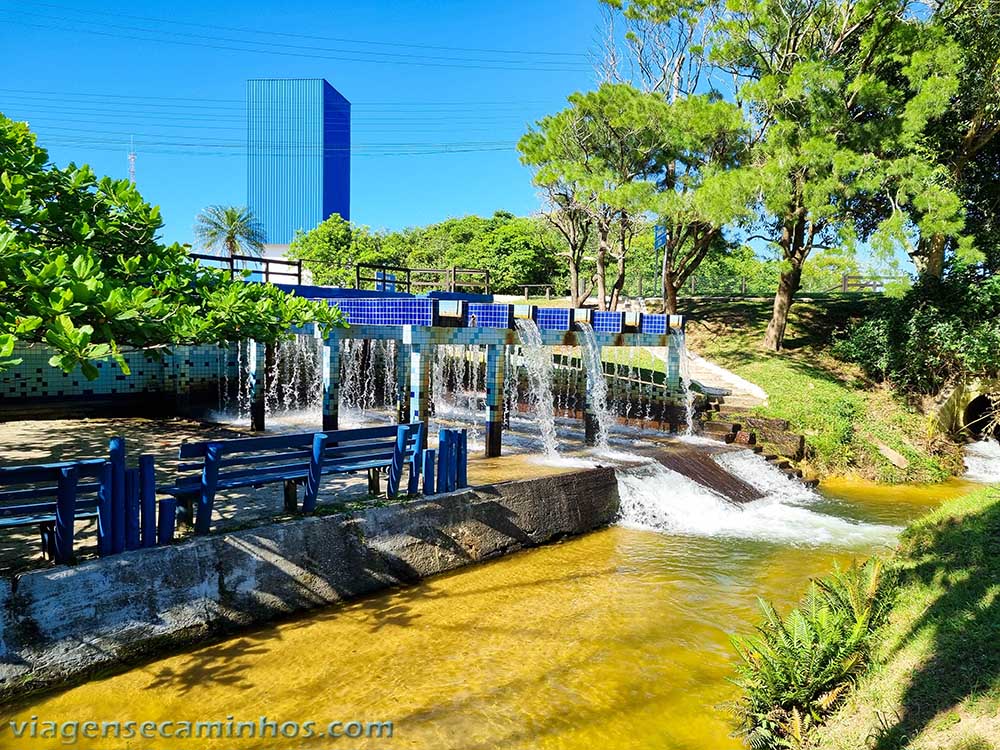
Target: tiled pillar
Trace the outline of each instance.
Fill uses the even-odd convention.
[[[502,451],[502,432],[504,416],[505,350],[504,345],[487,345],[486,394],[487,419],[486,424],[486,444],[485,453],[486,457],[493,457],[500,456]]]
[[[191,411],[191,371],[192,363],[191,359],[192,353],[191,346],[177,346],[170,356],[170,363],[173,371],[176,401],[176,413],[180,416],[189,416]]]
[[[411,422],[410,407],[410,347],[398,340],[396,348],[396,360],[395,367],[397,394],[397,420],[399,424],[405,424]]]
[[[410,422],[422,421],[427,425],[429,414],[431,368],[433,359],[433,347],[429,345],[420,345],[414,344],[410,346],[409,359],[410,385],[409,398]]]
[[[265,430],[265,403],[267,371],[266,364],[266,345],[252,340],[249,343],[249,370],[248,374],[249,382],[250,404],[251,430],[261,432]]]
[[[322,430],[339,430],[340,352],[340,338],[331,335],[325,342],[323,348],[323,391]]]

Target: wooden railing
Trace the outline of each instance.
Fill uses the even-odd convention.
[[[244,255],[222,256],[194,253],[190,253],[190,257],[201,261],[203,265],[229,271],[234,278],[241,275],[245,271],[260,275],[260,280],[270,283],[302,284],[302,263],[298,260],[293,260]]]
[[[358,264],[355,269],[356,273],[356,289],[364,289],[371,285],[376,289],[386,290],[387,288],[407,293],[424,290],[435,290],[453,292],[473,291],[485,294],[491,294],[490,271],[481,269],[451,268],[442,269],[426,268],[411,268],[399,266],[368,264]]]

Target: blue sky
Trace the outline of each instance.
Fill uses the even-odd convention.
[[[353,102],[352,218],[359,223],[394,229],[472,213],[489,214],[500,208],[525,215],[538,207],[529,172],[519,164],[514,145],[529,123],[562,107],[568,93],[594,86],[589,56],[602,32],[598,0],[393,2],[314,2],[310,1],[197,3],[190,0],[161,3],[0,0],[0,41],[7,63],[0,85],[0,112],[30,123],[56,164],[89,162],[99,174],[127,177],[130,136],[135,140],[137,182],[145,197],[162,208],[166,241],[191,241],[195,213],[209,203],[243,204],[246,199],[243,104],[245,79],[256,77],[324,77]]]

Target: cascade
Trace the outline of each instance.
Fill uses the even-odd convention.
[[[520,318],[515,321],[521,342],[521,356],[528,378],[529,391],[528,400],[540,429],[543,448],[546,455],[553,456],[558,455],[554,401],[552,390],[553,370],[553,362],[551,353],[543,343],[540,330],[533,320]]]
[[[995,483],[1000,482],[1000,443],[996,439],[986,438],[966,446],[964,459],[966,470],[964,477],[971,481],[986,483]]]
[[[587,404],[596,417],[598,430],[596,445],[603,450],[608,449],[608,441],[612,419],[607,403],[607,381],[605,377],[600,352],[592,326],[588,323],[579,323],[582,335],[582,344],[581,349],[582,359],[587,372]]]
[[[686,349],[686,340],[683,332],[672,332],[671,337],[671,344],[678,350],[679,366],[679,376],[684,389],[686,426],[684,436],[692,436],[694,431],[695,407],[694,409],[695,400],[694,393],[691,387],[690,366],[688,355]]]

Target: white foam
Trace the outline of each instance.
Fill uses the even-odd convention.
[[[965,452],[965,465],[966,469],[965,478],[971,481],[986,483],[1000,483],[1000,442],[993,439],[988,439],[966,445]]]
[[[723,461],[751,468],[744,480],[766,493],[763,499],[743,504],[735,504],[696,482],[655,462],[635,468],[619,470],[617,474],[621,506],[619,523],[624,526],[672,534],[749,539],[808,546],[868,547],[892,544],[899,531],[898,527],[857,522],[813,510],[808,506],[819,498],[799,482],[790,481],[779,473],[781,486],[776,478],[754,465],[746,457],[758,458],[745,451],[741,458],[723,457]]]

